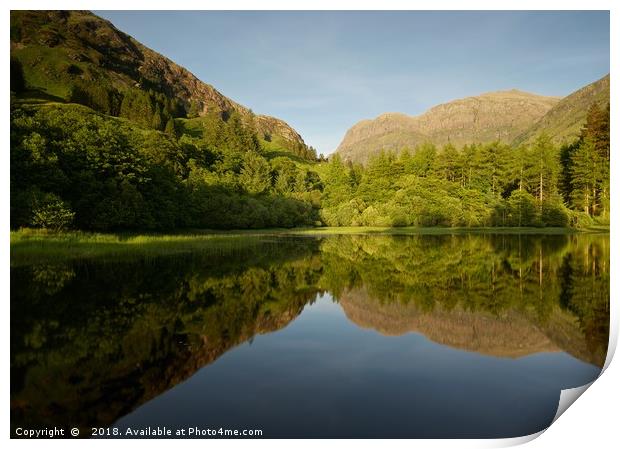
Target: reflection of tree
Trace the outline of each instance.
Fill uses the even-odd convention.
[[[371,297],[376,306],[365,305],[370,310],[363,319],[367,323],[374,322],[381,313],[397,307],[383,323],[383,331],[390,334],[389,326],[403,327],[402,316],[409,314],[434,314],[448,320],[445,314],[453,311],[455,315],[473,313],[500,321],[518,315],[534,325],[555,347],[566,351],[583,360],[602,365],[606,351],[609,329],[609,257],[608,238],[594,235],[565,236],[561,235],[495,235],[378,236],[371,238],[360,236],[341,236],[324,240],[321,247],[324,269],[320,285],[340,298],[346,298],[349,311],[353,309],[354,296]],[[427,334],[440,325],[436,324],[421,332]]]
[[[338,298],[351,321],[390,334],[417,331],[443,344],[499,356],[517,357],[529,353],[560,349],[601,366],[606,351],[609,328],[609,241],[607,236],[436,235],[432,236],[338,236],[321,239],[290,238],[269,242],[230,254],[195,254],[190,256],[75,263],[13,268],[11,272],[11,409],[13,425],[39,425],[61,423],[106,425],[193,374],[231,348],[259,334],[279,329],[290,323],[319,292],[328,291]]]
[[[41,288],[39,267],[12,269],[11,363],[12,377],[11,409],[13,425],[75,424],[85,426],[108,425],[140,404],[180,382],[233,347],[260,333],[273,331],[286,325],[300,313],[304,305],[316,297],[316,284],[319,266],[315,241],[305,240],[267,244],[227,257],[215,254],[114,263],[90,263],[56,267],[59,274],[73,270],[76,275],[57,291]]]
[[[60,264],[53,265],[45,264],[32,266],[32,280],[35,285],[41,289],[43,294],[51,295],[61,290],[67,282],[71,280],[75,276],[75,272],[71,267]]]

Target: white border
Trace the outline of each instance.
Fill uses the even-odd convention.
[[[355,1],[333,0],[266,0],[261,2],[249,0],[213,0],[207,1],[189,0],[161,1],[111,0],[75,1],[10,0],[3,2],[2,21],[5,28],[4,61],[9,60],[9,9],[60,9],[121,10],[125,9],[194,10],[208,9],[221,10],[265,9],[270,10],[343,10],[347,9],[370,10],[556,10],[611,10],[611,69],[612,125],[611,196],[616,199],[620,193],[618,186],[620,140],[617,135],[619,128],[614,121],[618,102],[616,91],[618,40],[620,29],[620,2],[609,0],[591,0],[587,1],[515,0],[449,0],[421,1],[407,0]],[[619,312],[615,300],[618,289],[618,254],[619,248],[614,229],[611,234],[611,324],[609,357],[606,362],[607,369],[585,394],[545,432],[527,437],[499,440],[346,440],[346,444],[353,444],[357,447],[374,447],[378,444],[388,444],[392,447],[408,447],[419,445],[432,448],[473,447],[500,447],[521,444],[536,438],[530,445],[538,448],[607,447],[618,441],[617,403],[620,398],[618,383],[620,372],[617,362],[609,365],[617,343]],[[6,234],[2,242],[2,253],[5,259],[1,273],[4,326],[2,356],[5,365],[2,375],[4,407],[0,407],[3,427],[2,437],[8,439],[10,434],[9,413],[9,265],[9,162],[8,158],[9,114],[8,64],[2,73],[5,88],[0,92],[4,98],[4,118],[2,122],[4,160],[0,167],[3,182],[0,215]],[[317,444],[331,443],[344,444],[343,440],[218,440],[183,441],[184,445],[198,447],[215,446],[226,448],[249,445],[271,449],[275,447],[289,448],[291,444],[304,448],[313,448]],[[55,447],[109,446],[110,440],[51,440],[44,443],[30,440],[11,440],[8,444],[27,447],[43,444]],[[181,441],[147,440],[149,447],[166,447],[180,445]],[[611,207],[612,228],[617,228],[619,207]],[[124,440],[113,443],[126,447],[140,445],[138,440]]]

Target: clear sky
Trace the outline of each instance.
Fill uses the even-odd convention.
[[[360,12],[352,11],[330,12],[292,12],[264,11],[246,12],[94,11],[123,31],[186,68],[230,98],[252,109],[255,113],[275,116],[286,121],[300,133],[308,144],[327,154],[336,148],[347,129],[360,120],[388,112],[400,112],[416,115],[439,103],[491,91],[515,88],[544,95],[563,96],[609,73],[609,13],[596,11],[552,12]]]

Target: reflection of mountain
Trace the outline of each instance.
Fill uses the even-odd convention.
[[[438,305],[430,311],[422,310],[413,303],[391,302],[381,302],[372,298],[364,288],[344,291],[339,302],[349,320],[363,328],[373,329],[384,335],[396,336],[411,332],[418,333],[437,343],[458,349],[476,352],[491,356],[516,358],[542,352],[564,351],[581,360],[600,366],[604,363],[605,353],[598,349],[589,348],[584,334],[580,331],[578,323],[572,315],[555,307],[545,323],[539,323],[529,314],[512,309],[497,316],[489,312],[465,310],[458,305],[451,309]]]
[[[238,265],[224,264],[220,257],[192,260],[170,258],[142,263],[77,265],[72,270],[63,265],[13,270],[13,281],[24,288],[13,297],[11,352],[11,425],[35,427],[72,424],[83,428],[86,436],[91,426],[108,426],[137,407],[185,380],[232,348],[252,339],[255,335],[275,331],[288,325],[317,294],[299,279],[313,282],[314,258],[305,256],[303,265],[294,259],[312,249],[312,241],[298,248],[285,245],[271,252],[260,246],[261,254],[230,257]],[[259,260],[266,255],[268,264]],[[109,279],[115,279],[115,285],[109,285]]]
[[[438,306],[434,310],[427,312],[420,310],[414,303],[404,304],[399,302],[383,303],[371,298],[366,291],[357,289],[345,292],[340,298],[340,303],[347,317],[360,327],[373,329],[385,335],[401,335],[411,331],[422,334],[434,342],[460,349],[498,357],[510,357],[514,358],[540,352],[558,351],[558,349],[536,326],[518,312],[510,311],[498,318],[487,312],[477,312],[467,311],[458,306],[451,310]]]
[[[70,361],[66,364],[51,360],[50,365],[34,367],[34,372],[28,372],[30,386],[14,395],[11,402],[13,423],[38,425],[60,423],[71,423],[84,429],[84,434],[91,425],[107,426],[137,407],[187,379],[204,366],[214,361],[230,349],[251,339],[257,334],[272,332],[285,327],[301,312],[303,305],[296,305],[278,315],[262,315],[242,328],[238,334],[228,339],[213,340],[201,335],[171,335],[164,324],[159,335],[153,335],[141,342],[142,348],[127,344],[128,335],[119,335],[119,341],[110,343],[124,345],[119,360],[110,359],[102,360],[94,354],[91,360]],[[57,391],[49,394],[40,394],[49,388],[62,388],[64,392]],[[107,367],[101,365],[107,361]],[[155,352],[161,353],[154,357]]]
[[[254,319],[242,324],[233,333],[213,337],[197,334],[176,334],[171,331],[171,322],[151,322],[148,316],[140,318],[126,334],[120,334],[115,341],[100,341],[95,343],[119,347],[110,354],[92,354],[92,357],[75,359],[69,356],[65,360],[57,358],[59,354],[48,354],[50,358],[44,366],[36,366],[27,372],[27,384],[25,389],[12,396],[11,409],[14,422],[36,425],[59,423],[70,423],[87,429],[92,425],[107,426],[139,406],[192,376],[196,371],[214,361],[230,349],[251,339],[258,334],[268,333],[283,328],[298,316],[309,297],[302,301],[291,303],[278,312],[259,312]],[[149,326],[157,326],[157,329],[145,329]],[[52,389],[48,394],[40,394]],[[74,349],[69,345],[66,350]]]
[[[233,254],[207,254],[163,258],[57,263],[11,268],[11,426],[43,427],[55,425],[106,426],[179,383],[232,348],[260,334],[279,330],[295,319],[320,291],[328,291],[338,299],[347,317],[356,324],[391,336],[415,331],[442,345],[499,357],[519,357],[540,352],[565,351],[582,360],[601,366],[606,355],[609,327],[609,236],[530,236],[448,235],[404,237],[378,236],[343,236],[321,239],[289,238],[236,250]]]

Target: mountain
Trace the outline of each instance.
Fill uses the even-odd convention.
[[[254,115],[251,110],[226,97],[212,86],[203,82],[187,70],[120,31],[109,22],[87,11],[11,11],[11,59],[19,64],[29,94],[52,100],[81,103],[105,114],[124,117],[134,121],[141,125],[163,129],[170,118],[205,116],[213,112],[225,119],[237,112],[246,124],[254,126],[260,138],[268,140],[277,139],[285,150],[306,154],[307,147],[299,134],[284,121],[268,116]]]
[[[609,74],[599,80],[588,85],[567,96],[555,105],[539,120],[525,132],[514,140],[513,144],[531,143],[537,135],[544,131],[558,143],[573,141],[577,138],[582,127],[586,120],[587,111],[593,103],[597,103],[601,108],[605,108],[610,100],[610,78]]]
[[[409,116],[398,113],[384,114],[372,120],[361,121],[348,130],[336,151],[345,159],[365,163],[371,155],[379,152],[383,149],[397,151],[405,147],[413,149],[416,145],[426,142],[431,142],[437,145],[451,143],[457,147],[474,142],[488,142],[499,140],[510,142],[527,130],[561,100],[557,98],[537,95],[516,90],[489,93],[457,100],[436,106],[419,116]]]
[[[498,140],[515,145],[531,143],[543,130],[557,143],[574,141],[585,122],[588,109],[594,102],[604,109],[610,100],[610,74],[563,98],[541,96],[516,90],[494,92],[456,100],[436,106],[419,116],[410,116],[399,113],[387,113],[371,120],[362,120],[348,130],[336,151],[346,160],[365,163],[371,155],[376,154],[383,149],[398,151],[406,147],[412,149],[421,143],[430,142],[440,146],[450,142],[457,147],[473,143],[486,143]]]

